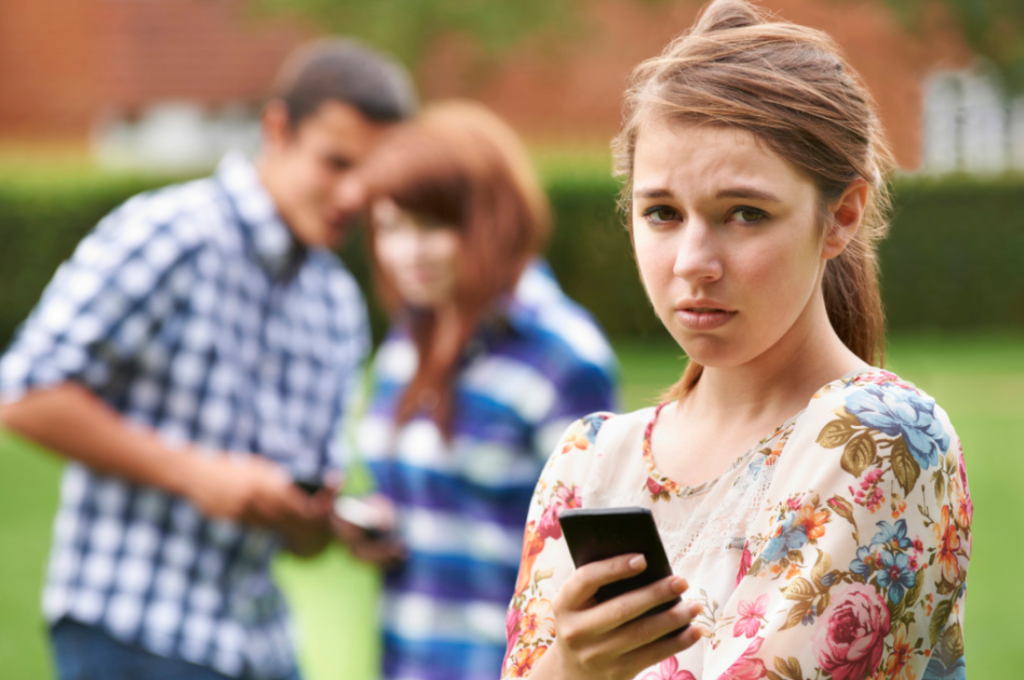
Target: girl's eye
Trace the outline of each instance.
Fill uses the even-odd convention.
[[[760,222],[768,218],[768,214],[759,209],[745,206],[741,206],[733,210],[731,214],[732,218],[741,223],[748,224],[752,224]]]
[[[649,222],[653,224],[662,224],[680,219],[677,211],[671,208],[664,206],[653,206],[643,211],[643,216]]]

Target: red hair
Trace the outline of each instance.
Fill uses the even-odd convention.
[[[457,342],[444,347],[435,344],[437,318],[431,309],[409,309],[376,259],[374,229],[369,229],[368,242],[378,298],[393,318],[405,318],[419,358],[416,373],[402,395],[397,410],[397,421],[402,424],[418,414],[428,414],[449,437],[455,415],[452,384],[463,348],[503,295],[511,292],[528,262],[542,247],[550,227],[550,214],[547,201],[532,171],[526,153],[514,132],[499,118],[481,105],[465,102],[452,102],[430,106],[420,117],[386,138],[357,172],[367,189],[369,202],[388,197],[403,210],[454,226],[460,235],[459,269],[454,297],[458,321]]]

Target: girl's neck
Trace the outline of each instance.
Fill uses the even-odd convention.
[[[447,356],[454,349],[453,345],[459,344],[461,327],[458,309],[454,303],[434,307],[434,323],[432,345],[432,350],[436,355]]]

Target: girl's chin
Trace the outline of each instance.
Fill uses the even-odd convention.
[[[684,343],[677,337],[677,342],[690,360],[707,368],[722,369],[734,368],[741,365],[747,361],[747,356],[731,343],[724,342],[719,339],[703,338],[687,338]]]

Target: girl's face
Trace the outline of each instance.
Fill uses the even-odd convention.
[[[401,209],[390,199],[379,199],[371,207],[375,244],[375,255],[384,273],[393,284],[404,303],[413,307],[437,309],[453,301],[456,289],[460,238],[454,226],[440,224]]]
[[[731,128],[689,125],[653,120],[639,132],[634,160],[632,232],[640,273],[655,310],[674,338],[692,359],[708,367],[727,368],[742,366],[765,354],[786,337],[800,339],[801,329],[815,328],[813,316],[822,308],[820,281],[828,254],[818,226],[818,192],[811,180],[791,164],[761,146],[750,132]]]

